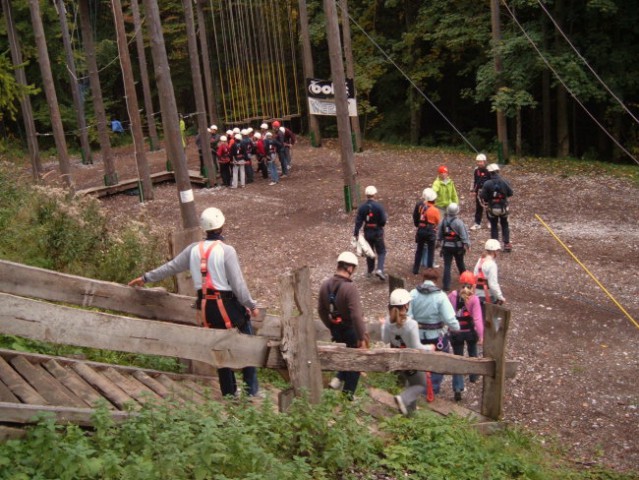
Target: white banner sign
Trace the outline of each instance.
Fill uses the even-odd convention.
[[[336,116],[336,107],[333,99],[326,99],[308,98],[309,104],[309,110],[311,114],[316,115]],[[357,105],[355,99],[348,99],[348,108],[349,116],[353,117],[357,116]]]

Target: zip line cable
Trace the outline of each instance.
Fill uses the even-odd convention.
[[[585,112],[599,127],[626,155],[639,165],[639,160],[633,155],[604,127],[577,97],[571,89],[567,85],[558,73],[542,53],[533,40],[528,34],[504,0],[501,1],[503,5],[529,42],[545,64],[552,71],[556,78],[577,103],[578,103]]]
[[[608,86],[604,81],[596,72],[587,61],[579,52],[567,36],[551,14],[546,8],[540,0],[537,0],[537,2],[559,32],[578,57],[590,71],[610,95],[614,98],[624,111],[628,113],[636,123],[639,123],[639,119],[633,114],[623,102]]]
[[[577,263],[594,281],[612,301],[625,316],[639,329],[639,324],[634,319],[601,283],[588,269],[572,252],[564,243],[542,219],[539,215],[535,214],[535,218],[546,228],[553,237],[569,254]]]
[[[382,54],[423,97],[431,106],[454,130],[475,153],[480,153],[477,149],[434,103],[397,64],[368,33],[349,13],[348,18],[369,40]],[[336,1],[341,5],[341,0]]]

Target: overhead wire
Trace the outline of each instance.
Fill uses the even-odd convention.
[[[620,143],[596,118],[579,99],[566,83],[556,70],[540,50],[534,41],[523,27],[507,4],[505,0],[501,1],[507,11],[528,41],[546,65],[553,73],[555,77],[572,97],[580,106],[584,111],[615,144],[621,150],[636,163],[639,164],[639,160]]]

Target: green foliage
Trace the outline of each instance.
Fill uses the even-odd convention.
[[[13,72],[15,69],[10,61],[4,53],[0,53],[0,122],[6,117],[14,120],[18,108],[17,104],[24,96],[38,93],[38,90],[32,85],[23,85],[18,83]]]

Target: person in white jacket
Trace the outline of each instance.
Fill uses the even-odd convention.
[[[474,274],[476,278],[477,284],[476,294],[478,297],[482,306],[482,314],[485,319],[485,303],[495,303],[501,305],[505,303],[506,301],[501,289],[498,278],[498,267],[496,261],[497,254],[501,247],[499,241],[494,239],[487,239],[484,250],[474,269]]]
[[[411,298],[410,293],[404,289],[394,289],[390,296],[388,308],[389,312],[388,317],[380,317],[382,342],[390,344],[392,348],[411,348],[429,351],[434,351],[435,345],[421,344],[420,340],[418,323],[408,316],[408,309]],[[403,415],[408,416],[416,409],[416,403],[420,396],[425,396],[427,391],[427,383],[426,372],[411,370],[397,372],[400,378],[407,385],[400,395],[395,396],[395,400],[399,409]]]

